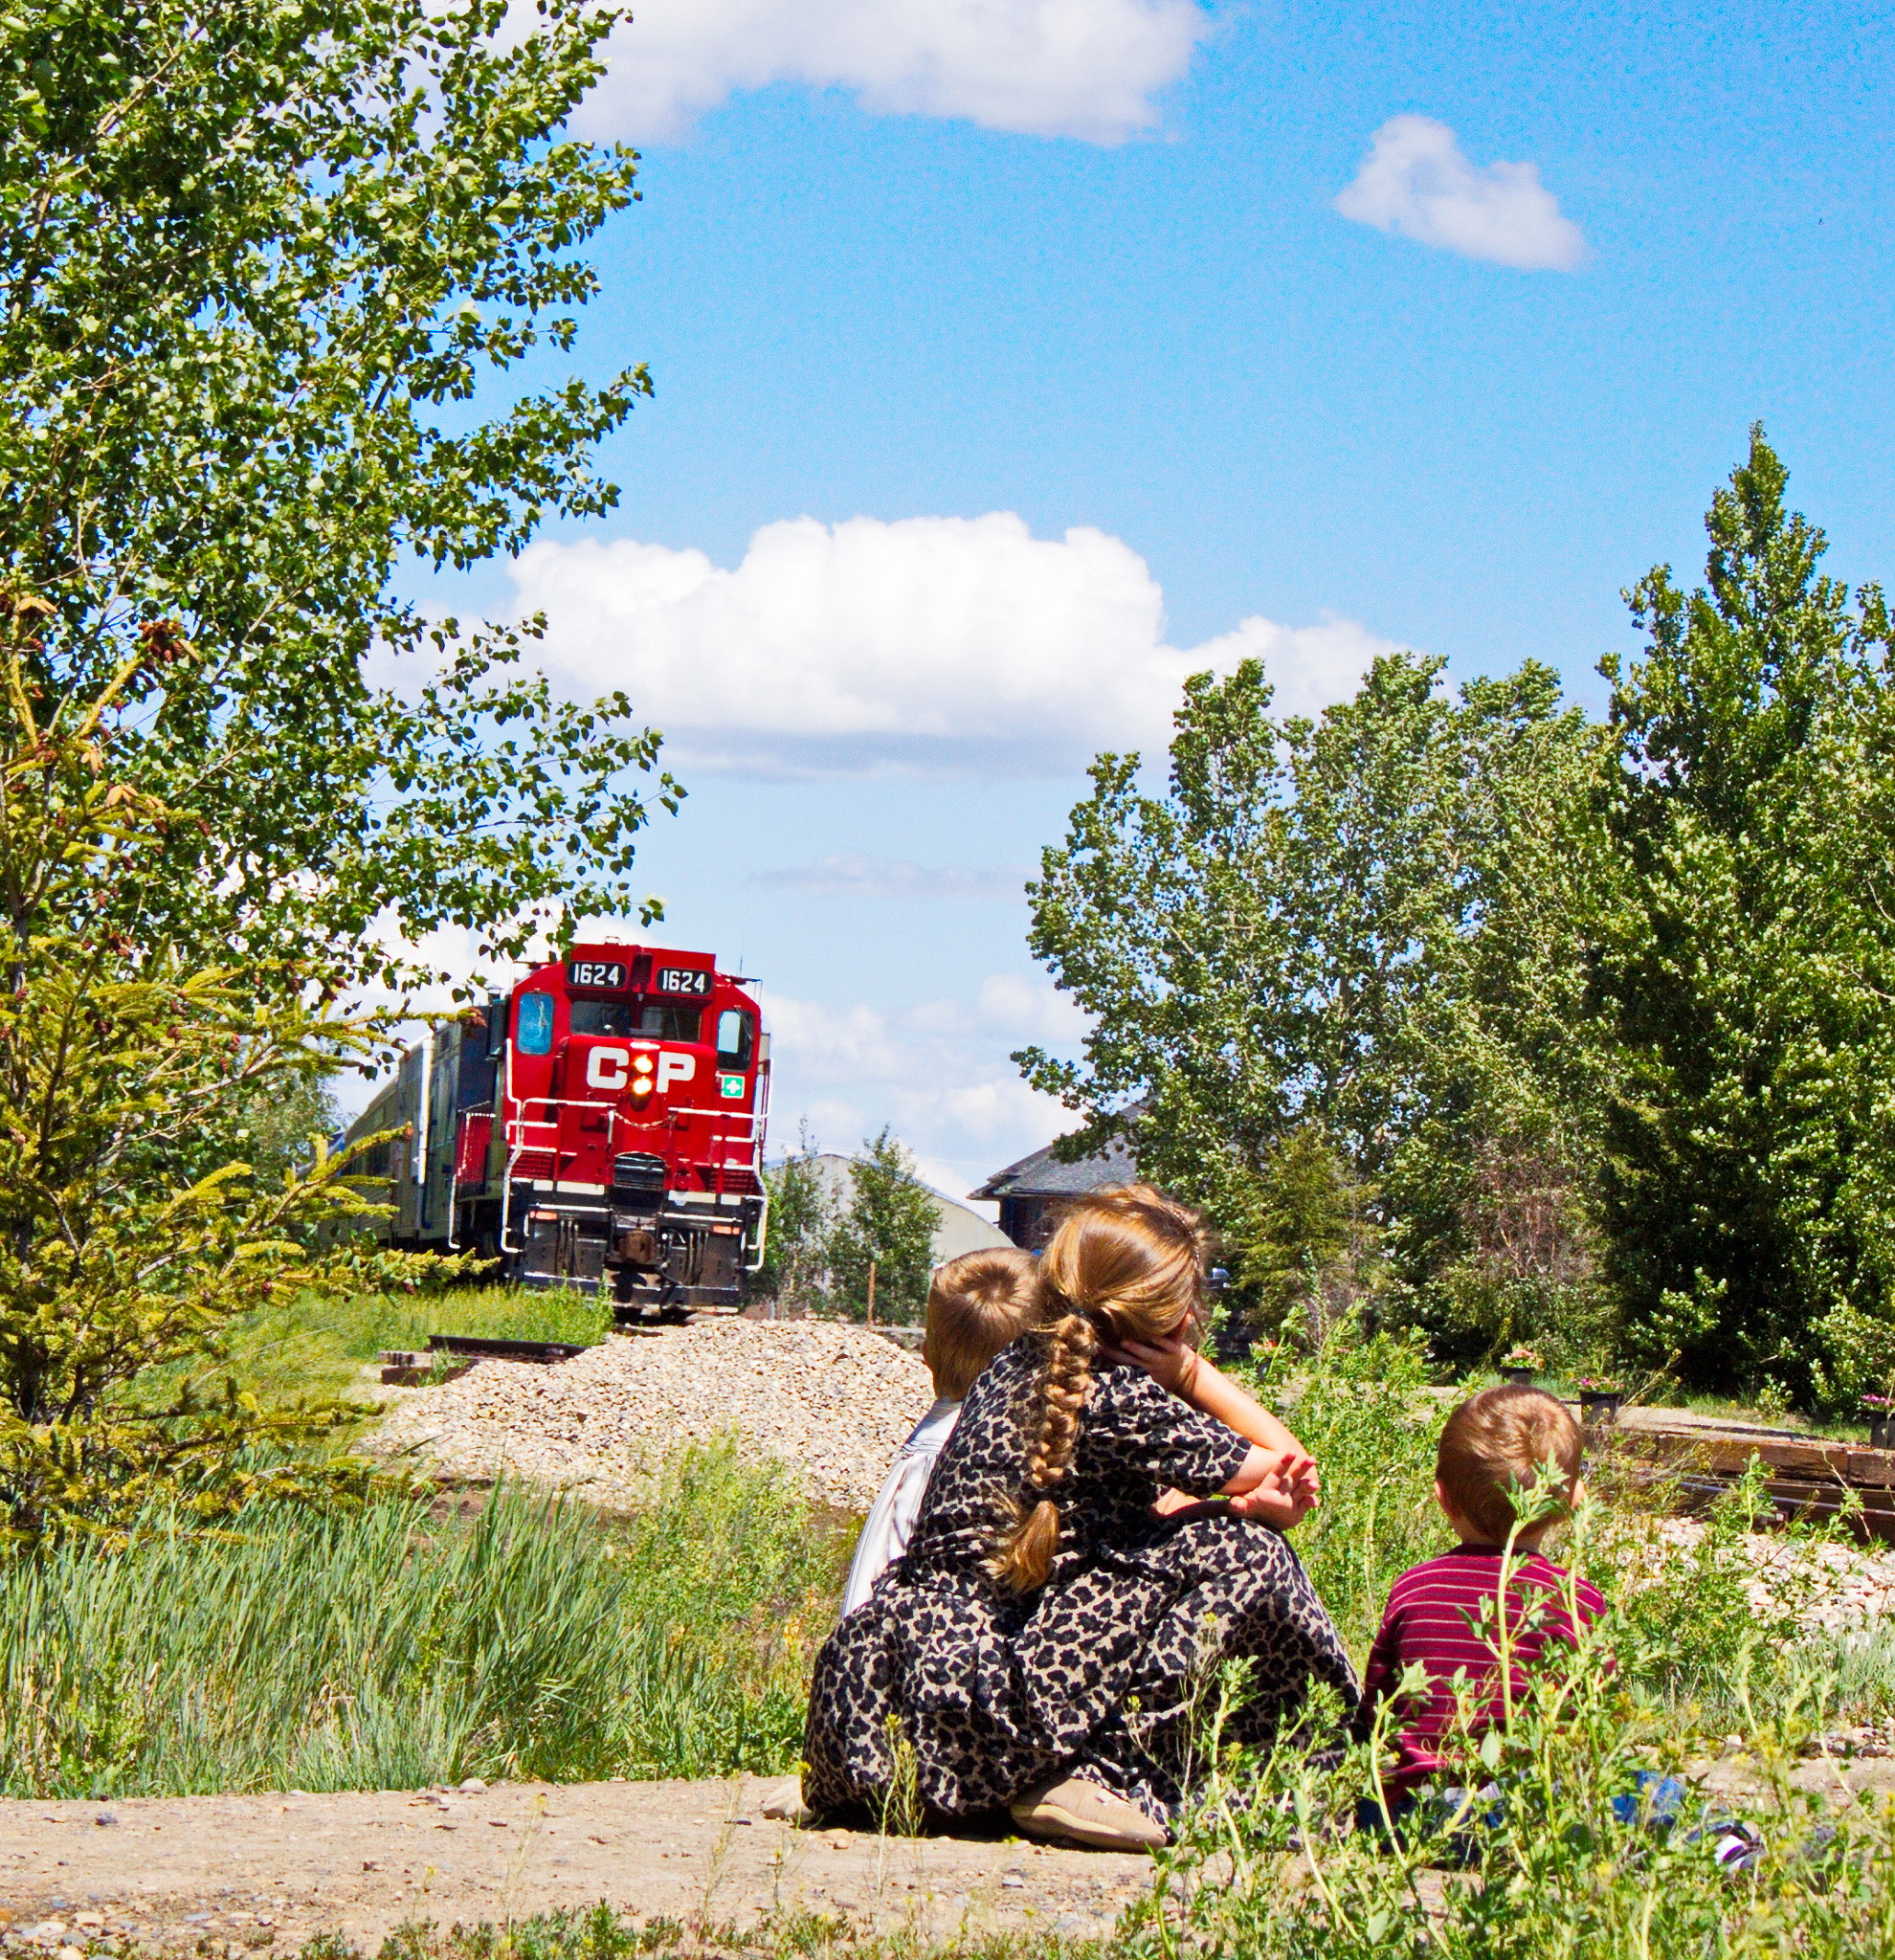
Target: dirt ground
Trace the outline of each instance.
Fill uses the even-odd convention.
[[[368,1954],[402,1921],[494,1922],[608,1900],[628,1917],[749,1921],[775,1907],[837,1912],[858,1923],[938,1939],[955,1931],[1047,1927],[1081,1937],[1103,1930],[1151,1876],[1148,1860],[997,1838],[884,1838],[868,1832],[800,1832],[759,1815],[764,1780],[741,1777],[717,1781],[498,1786],[476,1793],[284,1793],[81,1803],[0,1801],[0,1945],[54,1950],[114,1935],[216,1955],[291,1949],[317,1931],[339,1931]]]
[[[277,1793],[84,1803],[0,1801],[0,1949],[78,1960],[88,1940],[116,1937],[216,1960],[279,1960],[317,1932],[337,1932],[368,1955],[403,1921],[498,1922],[606,1900],[630,1919],[751,1923],[765,1913],[800,1907],[925,1941],[1037,1927],[1079,1937],[1103,1933],[1152,1877],[1147,1859],[992,1838],[885,1838],[867,1831],[797,1831],[759,1815],[766,1780],[737,1776],[726,1780],[505,1786],[471,1793]],[[1793,1781],[1838,1798],[1844,1790],[1895,1796],[1895,1757],[1805,1760]],[[1756,1772],[1737,1749],[1693,1769],[1707,1792],[1742,1807]]]

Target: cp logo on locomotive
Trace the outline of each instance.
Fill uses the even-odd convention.
[[[588,1057],[586,1079],[589,1087],[606,1090],[620,1090],[630,1086],[635,1094],[649,1093],[654,1086],[652,1050],[639,1050],[635,1056],[629,1049],[603,1045],[593,1047]],[[659,1052],[656,1058],[656,1086],[661,1094],[675,1082],[687,1081],[695,1077],[697,1059],[693,1055]]]

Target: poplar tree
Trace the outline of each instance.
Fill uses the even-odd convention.
[[[1437,659],[1396,654],[1378,660],[1354,697],[1312,720],[1276,717],[1261,665],[1190,679],[1176,721],[1165,794],[1146,790],[1138,755],[1105,755],[1030,893],[1032,949],[1093,1019],[1081,1061],[1027,1049],[1014,1058],[1031,1081],[1085,1118],[1071,1148],[1128,1134],[1143,1173],[1208,1210],[1235,1264],[1239,1299],[1269,1332],[1293,1300],[1393,1283],[1405,1291],[1397,1311],[1452,1335],[1442,1274],[1470,1248],[1464,1214],[1483,1151],[1582,1151],[1595,1064],[1574,1025],[1584,995],[1586,839],[1578,834],[1595,743],[1542,665],[1447,694]],[[1286,1180],[1337,1195],[1335,1205],[1290,1202]],[[1346,1285],[1335,1264],[1342,1240],[1349,1246]]]
[[[635,192],[633,154],[570,141],[561,125],[599,75],[613,11],[560,0],[511,15],[502,0],[23,0],[0,20],[0,1530],[28,1541],[65,1531],[120,1532],[153,1501],[213,1516],[266,1492],[332,1489],[357,1470],[305,1453],[345,1413],[263,1409],[221,1374],[224,1331],[274,1290],[421,1279],[417,1265],[324,1231],[366,1214],[319,1139],[255,1143],[258,1102],[319,1106],[322,1069],[370,1050],[377,1029],[329,1004],[421,976],[402,948],[438,926],[473,927],[490,953],[513,953],[548,916],[623,912],[659,742],[620,697],[571,704],[525,663],[537,624],[470,629],[426,616],[401,586],[401,568],[464,569],[524,546],[547,519],[597,516],[616,500],[593,455],[652,384],[635,365],[598,382],[556,378],[596,281],[581,248]]]
[[[95,740],[115,777],[180,814],[112,883],[111,921],[134,941],[294,967],[334,988],[403,977],[388,947],[449,924],[475,928],[494,952],[516,951],[547,911],[622,913],[644,804],[626,777],[656,768],[657,737],[635,724],[624,697],[572,705],[525,664],[535,626],[469,629],[427,617],[398,585],[400,567],[464,568],[523,547],[546,519],[593,517],[616,500],[591,456],[652,384],[640,366],[594,382],[549,379],[597,282],[578,250],[635,193],[633,154],[570,141],[560,125],[598,77],[613,11],[555,0],[510,19],[503,0],[21,0],[0,34],[0,586],[51,608],[23,652],[37,713],[76,725],[99,706]]]
[[[1895,1365],[1895,706],[1889,611],[1878,587],[1849,588],[1820,572],[1824,535],[1787,505],[1787,470],[1760,430],[1708,513],[1706,585],[1686,593],[1661,566],[1627,595],[1648,643],[1630,666],[1605,661],[1619,766],[1606,781],[1606,819],[1626,873],[1620,901],[1606,913],[1596,994],[1624,1056],[1623,1089],[1611,1100],[1604,1184],[1612,1276],[1649,1353],[1677,1352],[1697,1380],[1728,1388],[1771,1376],[1800,1394],[1840,1400]]]

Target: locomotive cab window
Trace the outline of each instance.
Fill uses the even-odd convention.
[[[643,1003],[635,1032],[680,1043],[696,1043],[700,1037],[702,1012],[699,1008],[673,1001],[649,1000]]]
[[[543,1056],[551,1052],[553,1026],[553,995],[545,992],[529,991],[517,995],[516,1015],[516,1046],[521,1055]]]
[[[717,1052],[719,1062],[736,1068],[747,1069],[751,1062],[754,1047],[754,1031],[752,1017],[740,1010],[725,1010],[719,1014],[717,1036]]]
[[[621,1001],[573,1000],[569,1009],[569,1029],[575,1035],[628,1036],[637,1031],[635,1007],[630,1003]]]

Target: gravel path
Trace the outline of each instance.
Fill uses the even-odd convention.
[[[677,1445],[738,1432],[748,1445],[797,1467],[817,1499],[845,1509],[867,1509],[896,1451],[933,1400],[929,1372],[919,1357],[860,1327],[827,1322],[754,1322],[729,1319],[615,1338],[551,1368],[487,1359],[443,1387],[407,1392],[367,1444],[382,1456],[403,1454],[448,1475],[483,1480],[502,1473],[563,1487],[613,1505],[642,1502],[666,1455]]]

